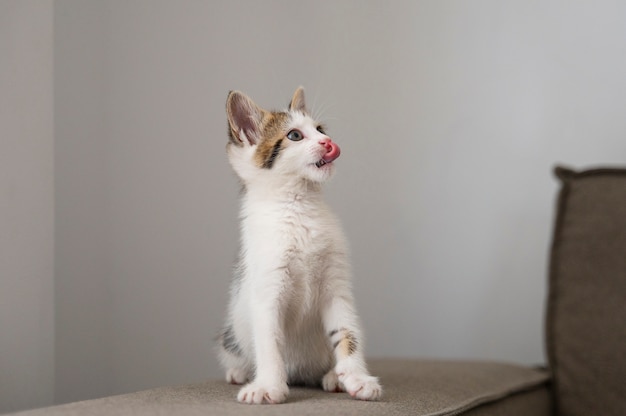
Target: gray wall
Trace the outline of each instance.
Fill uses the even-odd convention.
[[[70,2],[55,1],[55,78],[55,212],[56,232],[55,236],[56,348],[55,397],[59,403],[111,394],[110,366],[112,362],[110,322],[111,314],[111,293],[109,282],[112,272],[109,233],[110,204],[107,166],[110,162],[108,154],[107,118],[105,74],[109,65],[104,40],[105,1]]]
[[[311,107],[319,112],[342,149],[336,178],[327,188],[328,198],[342,219],[352,245],[356,294],[366,332],[368,355],[495,359],[534,364],[543,362],[542,325],[546,267],[556,183],[549,172],[555,163],[564,162],[577,167],[624,163],[626,155],[626,25],[626,4],[619,2],[460,1],[210,2],[56,0],[54,4],[55,224],[56,355],[55,400],[59,402],[222,376],[211,348],[223,318],[231,264],[237,241],[237,183],[226,162],[224,100],[229,89],[242,89],[264,106],[283,107],[297,85],[305,85]]]
[[[352,240],[357,297],[368,338],[369,355],[500,359],[532,364],[543,362],[542,325],[546,263],[555,186],[550,170],[557,161],[580,166],[624,161],[626,154],[626,73],[624,5],[605,1],[584,5],[567,2],[451,2],[180,2],[158,1],[110,2],[58,1],[56,11],[58,216],[57,267],[58,307],[58,400],[108,393],[222,376],[211,350],[212,340],[222,321],[231,264],[237,245],[236,205],[238,186],[226,162],[224,100],[229,89],[243,89],[263,105],[283,107],[297,85],[305,85],[312,108],[320,111],[343,150],[337,176],[326,192]]]
[[[53,82],[52,78],[53,56],[53,1],[29,0],[0,1],[0,413],[28,407],[43,406],[53,402],[54,386],[54,253],[53,114]]]

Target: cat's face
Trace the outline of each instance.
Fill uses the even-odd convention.
[[[295,93],[287,111],[283,112],[272,112],[261,109],[250,98],[239,92],[230,92],[227,101],[227,110],[230,140],[227,149],[230,162],[236,172],[245,184],[250,184],[258,180],[285,181],[295,179],[303,179],[318,183],[329,179],[334,170],[334,160],[340,155],[340,148],[326,134],[322,125],[315,121],[308,113],[305,106],[303,89],[299,88]]]

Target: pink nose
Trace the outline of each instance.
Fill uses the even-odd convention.
[[[323,160],[328,163],[338,158],[340,154],[340,147],[329,138],[324,138],[318,142],[327,150],[323,157]]]

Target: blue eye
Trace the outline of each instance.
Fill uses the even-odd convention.
[[[292,130],[287,134],[287,138],[292,141],[299,141],[303,139],[304,137],[302,133],[298,130]]]
[[[320,126],[317,126],[317,131],[323,134],[326,134],[325,131],[324,127],[322,125],[318,125]]]

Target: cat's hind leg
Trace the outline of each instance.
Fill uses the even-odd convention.
[[[226,374],[226,379],[228,383],[236,385],[242,385],[248,382],[250,378],[250,373],[245,367],[241,366],[234,366],[227,369]]]
[[[219,357],[224,368],[226,368],[226,381],[231,384],[242,385],[249,381],[253,372],[252,365],[246,358],[240,345],[236,339],[232,327],[227,327],[219,337]]]
[[[333,368],[323,377],[322,382],[322,386],[323,390],[327,392],[338,393],[344,392],[345,390],[339,380],[334,368]]]

